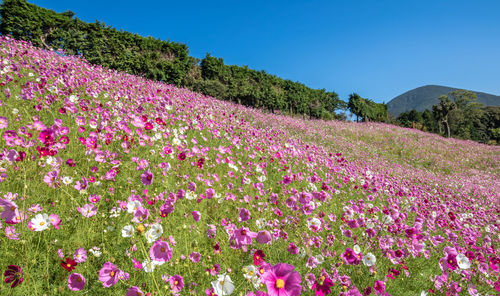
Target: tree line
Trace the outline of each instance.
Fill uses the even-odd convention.
[[[189,56],[189,49],[185,44],[146,37],[110,27],[101,22],[89,23],[79,20],[72,11],[58,13],[29,3],[25,0],[4,0],[0,7],[1,22],[0,31],[2,35],[10,35],[16,39],[31,41],[35,46],[58,50],[62,49],[66,53],[72,55],[81,55],[91,63],[151,79],[162,81],[191,89],[220,99],[227,100],[258,108],[264,108],[274,113],[276,111],[323,119],[346,119],[341,115],[335,111],[348,108],[335,92],[310,88],[301,83],[283,79],[265,72],[250,69],[246,66],[225,65],[222,58],[212,57],[209,53],[201,60]]]
[[[477,98],[475,93],[464,90],[457,90],[446,95],[442,95],[438,98],[439,102],[432,106],[432,110],[426,110],[422,112],[413,110],[401,113],[393,123],[406,127],[414,127],[426,131],[439,134],[443,136],[471,140],[484,143],[492,144],[496,144],[500,143],[500,106],[485,106],[477,102]]]

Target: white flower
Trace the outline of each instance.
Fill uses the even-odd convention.
[[[51,225],[50,222],[49,216],[46,214],[38,214],[32,219],[31,220],[31,225],[35,232],[36,231],[42,231],[48,229],[49,225]]]
[[[188,200],[192,200],[196,198],[195,194],[192,192],[188,190],[186,193],[185,198]]]
[[[245,266],[243,269],[244,274],[243,275],[245,279],[251,280],[256,276],[257,272],[257,271],[256,267],[252,265],[247,265],[249,266]]]
[[[69,101],[73,103],[75,103],[78,99],[79,98],[75,95],[70,95],[69,97]]]
[[[266,176],[262,175],[262,176],[257,177],[257,180],[262,183],[266,181],[267,177],[266,179]]]
[[[222,296],[231,295],[234,290],[235,287],[232,281],[229,276],[224,273],[224,274],[218,276],[217,280],[211,282],[212,286],[216,295]]]
[[[161,225],[157,223],[156,223],[151,226],[151,227],[145,234],[148,243],[152,243],[158,239],[163,233],[163,229]]]
[[[374,265],[376,261],[376,257],[371,253],[367,253],[363,258],[362,260],[363,264],[369,267],[373,266]]]
[[[155,260],[149,261],[151,260],[146,259],[142,264],[144,271],[148,273],[154,271],[155,267],[158,266],[159,266],[166,262],[153,261]]]
[[[55,164],[57,160],[56,159],[56,158],[52,156],[48,156],[50,157],[47,157],[46,162],[47,164],[52,166],[53,165]]]
[[[319,229],[321,226],[321,220],[317,218],[312,218],[312,219],[307,221],[307,225],[309,229],[313,230],[314,229],[315,231]]]
[[[13,115],[17,115],[19,112],[20,111],[16,108],[14,108],[13,107],[12,112]]]
[[[99,248],[95,246],[93,248],[89,250],[95,257],[100,257],[102,254],[102,252],[100,252],[100,248]]]
[[[131,225],[127,225],[125,226],[124,226],[121,232],[122,233],[122,237],[130,237],[134,235],[134,227]]]
[[[132,201],[129,201],[127,204],[127,212],[130,213],[134,213],[140,206],[141,208],[141,202],[136,200]]]
[[[73,178],[69,176],[66,176],[62,178],[62,180],[63,184],[68,185],[72,183],[73,179]]]
[[[358,246],[360,245],[354,245],[353,247],[353,251],[357,254],[359,254],[361,251],[360,247]]]
[[[470,268],[470,262],[468,258],[463,254],[458,254],[456,257],[457,262],[458,266],[462,269],[466,269]]]
[[[421,295],[419,296],[427,296],[428,292],[424,290],[422,292],[421,290]]]

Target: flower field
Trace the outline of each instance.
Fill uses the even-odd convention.
[[[0,267],[3,273],[0,295],[379,295],[498,295],[500,291],[500,148],[438,136],[384,124],[311,121],[271,114],[214,99],[169,85],[91,65],[81,58],[38,49],[27,43],[0,36]]]

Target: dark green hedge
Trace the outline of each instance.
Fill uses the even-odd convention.
[[[114,29],[100,22],[88,23],[78,20],[71,11],[59,13],[36,6],[24,0],[4,0],[0,8],[1,17],[0,32],[3,36],[9,34],[18,39],[30,41],[36,46],[64,50],[71,55],[82,54],[89,62],[120,71],[125,71],[151,79],[163,81],[192,89],[217,98],[232,101],[249,106],[268,109],[273,112],[277,110],[288,113],[307,115],[312,118],[332,119],[336,116],[335,109],[346,109],[346,103],[340,100],[336,93],[323,90],[311,89],[300,83],[282,79],[262,71],[256,71],[245,67],[225,65],[222,59],[207,55],[200,63],[188,54],[188,47],[184,44],[160,40]]]

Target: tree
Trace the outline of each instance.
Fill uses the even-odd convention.
[[[457,107],[456,106],[452,101],[451,103],[451,101],[447,95],[441,95],[438,99],[440,102],[432,107],[433,112],[434,116],[438,119],[438,121],[445,125],[447,133],[447,136],[449,139],[450,135],[450,129],[448,120],[450,112]]]

